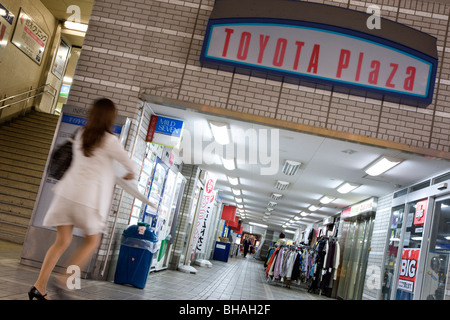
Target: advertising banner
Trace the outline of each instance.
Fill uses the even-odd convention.
[[[205,242],[207,238],[207,234],[211,219],[213,207],[214,207],[215,194],[214,190],[216,178],[210,174],[208,174],[208,178],[206,181],[204,192],[201,200],[198,219],[195,229],[194,238],[194,244],[196,244],[196,252],[203,253],[206,247]]]
[[[411,293],[414,293],[416,275],[420,251],[420,249],[412,249],[406,248],[403,250],[402,257],[398,285],[398,289]]]
[[[29,15],[27,15],[21,8],[16,26],[12,40],[12,43],[15,45],[28,56],[39,65],[41,64],[49,36],[33,21]]]
[[[184,126],[184,121],[177,119],[154,115],[152,115],[150,121],[146,141],[166,146],[177,149],[181,142],[182,134]]]
[[[14,23],[15,16],[7,9],[0,3],[0,62],[2,61],[2,57],[4,54],[6,47],[8,44],[11,31],[13,27]]]

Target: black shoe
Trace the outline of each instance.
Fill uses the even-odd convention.
[[[32,299],[36,298],[36,300],[49,300],[47,299],[46,298],[47,294],[42,295],[37,289],[33,286],[28,293],[29,299],[30,300],[34,300]]]

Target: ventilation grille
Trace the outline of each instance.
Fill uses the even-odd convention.
[[[270,208],[271,206],[272,208],[276,206],[278,204],[276,202],[272,202],[272,201],[268,203],[268,207]]]
[[[283,195],[282,194],[278,194],[274,193],[271,195],[271,199],[275,200],[279,200],[281,199]]]
[[[298,171],[301,165],[301,163],[299,162],[288,160],[287,160],[284,165],[282,171],[285,174],[291,176],[295,175]]]
[[[277,181],[276,185],[275,186],[276,189],[281,190],[286,190],[288,188],[289,184],[289,182],[283,181]]]

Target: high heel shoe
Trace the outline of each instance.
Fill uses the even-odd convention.
[[[35,297],[38,300],[49,300],[47,299],[46,298],[47,294],[42,295],[37,289],[33,286],[28,293],[29,299],[29,300],[33,300]]]

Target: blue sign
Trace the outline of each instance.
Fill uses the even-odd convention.
[[[158,120],[155,127],[155,131],[154,132],[156,133],[173,136],[174,137],[181,137],[184,122],[183,121],[165,117],[159,116],[158,115]]]
[[[0,16],[3,18],[12,26],[13,22],[15,16],[1,4],[0,5]]]
[[[62,118],[62,122],[65,123],[66,123],[79,126],[85,126],[87,122],[87,119],[85,118],[75,116],[64,114]],[[122,130],[122,126],[120,125],[114,125],[112,129],[112,132],[115,134],[120,135],[120,134]]]
[[[146,141],[158,144],[167,146],[173,148],[178,148],[181,141],[181,138],[184,125],[184,121],[176,119],[160,116],[152,115],[149,125]]]

